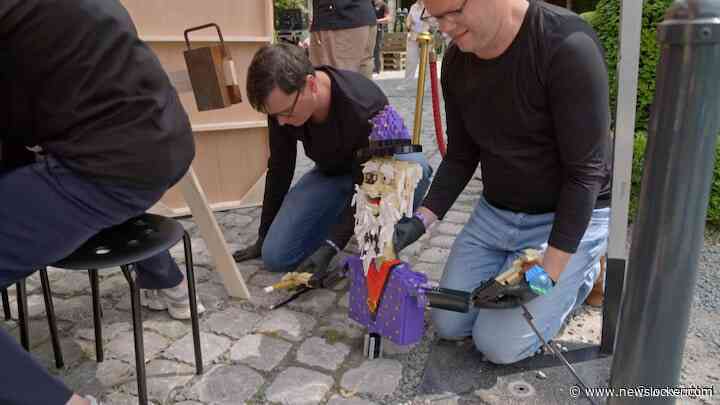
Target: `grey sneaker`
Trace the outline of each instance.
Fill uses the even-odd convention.
[[[184,283],[172,288],[157,290],[141,290],[142,296],[142,305],[153,310],[168,310],[169,315],[175,319],[182,320],[186,320],[191,318],[189,299],[186,283]],[[202,314],[206,310],[198,296],[197,303],[198,314]]]

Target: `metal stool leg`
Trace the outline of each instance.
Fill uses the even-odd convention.
[[[88,272],[90,282],[92,299],[93,317],[95,338],[96,360],[98,362],[103,362],[104,360],[103,340],[102,333],[102,324],[101,322],[102,310],[99,298],[99,281],[97,269],[90,269]]]
[[[39,272],[42,288],[48,323],[55,360],[56,366],[59,369],[64,367],[64,361],[62,351],[59,341],[57,325],[54,309],[47,269],[44,268],[39,270]]]
[[[2,300],[4,312],[5,320],[10,320],[12,316],[11,313],[9,299],[7,289],[3,289],[0,293],[2,296]]]
[[[30,348],[29,337],[28,323],[29,321],[27,311],[27,296],[25,279],[16,283],[18,314],[18,318],[21,344],[28,352]]]
[[[136,368],[139,400],[139,405],[147,405],[148,401],[147,397],[146,374],[144,359],[144,349],[142,319],[139,289],[135,283],[130,270],[132,265],[127,266],[122,266],[122,271],[130,287],[131,293],[131,305],[133,317],[133,322],[135,349]]]
[[[196,294],[194,269],[192,255],[191,239],[188,233],[184,231],[183,239],[185,255],[186,271],[186,275],[190,305],[192,329],[193,337],[196,368],[196,374],[201,375],[203,371],[202,351],[200,342],[199,323]]]

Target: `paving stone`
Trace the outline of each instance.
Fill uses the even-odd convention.
[[[342,388],[352,392],[369,393],[379,395],[390,395],[396,390],[400,382],[402,375],[402,364],[396,360],[388,359],[373,359],[375,360],[366,361],[359,367],[349,370],[343,375],[340,383]]]
[[[470,218],[470,213],[450,210],[446,215],[443,220],[452,223],[459,224],[463,225],[467,223]]]
[[[263,288],[274,284],[281,280],[285,273],[277,272],[272,272],[265,270],[261,270],[256,273],[250,281],[252,285]]]
[[[290,367],[278,375],[270,387],[266,390],[266,396],[269,401],[290,405],[304,405],[317,404],[321,402],[334,383],[333,379],[329,376],[315,371],[296,367]]]
[[[448,249],[439,248],[435,247],[431,247],[430,249],[426,249],[422,254],[419,259],[419,260],[423,262],[434,263],[442,263],[446,262],[448,255],[449,257],[450,250]]]
[[[28,327],[30,342],[30,348],[33,349],[50,340],[50,333],[47,319],[38,319],[36,320],[30,320]],[[57,321],[58,332],[61,334],[71,328],[73,324],[62,321]],[[12,328],[14,329],[13,335],[19,340],[19,329]]]
[[[303,342],[297,353],[297,358],[298,362],[311,366],[321,367],[328,370],[335,371],[344,361],[351,349],[346,345],[340,342],[328,343],[325,339],[317,337],[311,337]]]
[[[262,309],[269,309],[269,307],[282,301],[291,295],[287,292],[282,290],[278,290],[267,293],[263,290],[264,287],[257,286],[249,283],[247,286],[251,296],[251,300],[249,301],[255,308]]]
[[[327,289],[314,289],[304,294],[297,299],[291,302],[288,306],[290,309],[310,312],[318,314],[323,314],[332,308],[336,298],[336,293],[333,292]]]
[[[217,334],[229,336],[235,338],[239,338],[250,333],[262,318],[259,314],[246,311],[237,307],[230,307],[218,312],[211,314],[203,323],[203,328]]]
[[[92,302],[90,296],[78,296],[80,297],[75,297],[64,300],[58,299],[53,299],[55,309],[56,317],[60,319],[77,322],[88,319],[92,319],[93,315],[92,310]]]
[[[339,306],[343,308],[349,308],[349,292],[346,292],[341,298],[338,303]]]
[[[262,376],[248,367],[240,365],[220,365],[207,372],[197,384],[191,389],[201,402],[217,405],[232,405],[241,404],[254,396],[264,381]]]
[[[233,227],[242,228],[246,227],[252,223],[254,219],[252,216],[235,213],[231,212],[227,212],[218,218],[218,224],[223,228],[231,228]]]
[[[113,387],[129,381],[136,382],[135,375],[135,366],[125,362],[115,359],[105,359],[102,363],[93,362],[96,366],[94,378],[104,387]]]
[[[439,281],[442,276],[444,270],[445,264],[444,262],[440,263],[419,263],[412,267],[413,270],[427,275],[428,279],[435,281]]]
[[[347,278],[340,280],[334,287],[333,285],[332,289],[335,291],[344,291],[348,289],[349,289],[349,282]]]
[[[81,363],[86,357],[83,352],[80,345],[72,339],[64,339],[60,338],[60,344],[66,369]],[[31,351],[32,355],[47,369],[55,370],[55,366],[54,353],[51,342],[49,340]]]
[[[388,339],[384,339],[382,344],[383,354],[390,356],[394,355],[405,354],[410,353],[418,344],[406,345],[398,345],[394,343]]]
[[[104,397],[102,404],[105,405],[138,405],[138,398],[132,396],[125,393],[117,392],[113,392],[108,395]]]
[[[281,308],[270,313],[256,328],[256,332],[267,334],[275,334],[286,339],[297,342],[300,341],[315,327],[316,321],[313,317],[302,313],[291,311]]]
[[[182,401],[184,402],[179,402],[174,405],[203,405],[202,403],[193,401]]]
[[[134,364],[135,360],[134,343],[133,332],[121,332],[105,346],[105,351],[106,357],[113,357]],[[145,361],[152,359],[159,353],[163,351],[169,344],[170,340],[154,332],[148,331],[144,331],[143,338],[145,357]]]
[[[451,235],[458,235],[460,231],[461,231],[463,226],[462,225],[445,222],[441,222],[441,223],[437,225],[436,231],[442,234]]]
[[[200,337],[203,364],[208,365],[215,361],[226,351],[230,348],[232,341],[228,338],[209,333],[201,332]],[[174,343],[164,352],[164,357],[171,359],[178,360],[191,365],[195,364],[194,346],[192,334],[190,333]]]
[[[456,202],[451,208],[451,210],[468,213],[472,213],[474,210],[474,206],[471,204],[467,202]]]
[[[439,394],[424,395],[416,397],[413,401],[413,405],[458,405],[459,403],[460,397],[453,393],[443,393]]]
[[[452,246],[456,238],[455,236],[440,235],[433,237],[430,241],[430,246],[434,247],[447,249],[451,249]]]
[[[328,405],[375,405],[375,403],[361,398],[344,398],[338,395],[334,395],[329,399]]]
[[[233,345],[230,352],[230,361],[243,363],[257,369],[264,371],[271,371],[282,361],[292,347],[292,344],[282,340],[263,335],[253,334],[244,336]]]
[[[103,279],[99,284],[100,294],[101,297],[116,297],[118,298],[129,292],[129,286],[123,274],[117,274],[112,276]],[[101,298],[101,304],[104,302]],[[53,285],[53,293],[54,291],[54,287]]]
[[[108,342],[112,340],[122,333],[131,332],[132,328],[129,322],[119,322],[107,324],[103,322],[102,327],[102,332],[103,342]],[[81,328],[76,330],[74,335],[77,338],[83,339],[94,342],[95,337],[94,330],[94,326],[89,328]],[[145,324],[150,322],[146,322],[143,326],[147,326]]]
[[[260,266],[256,264],[245,261],[247,262],[235,263],[244,280],[247,281],[260,270]]]
[[[193,262],[194,266],[208,267],[212,267],[213,263],[208,251],[205,241],[202,238],[196,237],[191,238]],[[172,247],[169,251],[172,257],[180,264],[184,265],[185,261],[184,243],[179,243]]]
[[[464,190],[465,194],[477,194],[481,193],[483,188],[482,183],[481,181],[473,180],[467,184]]]
[[[206,309],[211,310],[219,309],[226,302],[230,299],[226,289],[221,283],[211,282],[197,284],[196,292]]]
[[[463,193],[458,197],[456,201],[459,202],[464,202],[469,204],[473,204],[477,202],[479,198],[479,196],[478,195],[468,194]]]
[[[185,335],[191,331],[191,326],[190,322],[183,322],[172,319],[166,318],[167,319],[148,320],[143,322],[143,329],[156,332],[172,340],[178,339]]]
[[[66,296],[71,296],[88,293],[89,295],[90,288],[88,272],[84,271],[58,270],[54,270],[61,275],[54,281],[49,284],[53,295]]]
[[[325,324],[318,329],[321,336],[329,342],[342,341],[349,343],[353,340],[362,338],[366,330],[356,322],[349,318],[347,312],[343,311],[344,312],[336,312],[324,317],[323,321]]]
[[[147,387],[149,399],[163,403],[166,403],[169,395],[176,387],[182,386],[192,379],[195,371],[194,367],[184,364],[172,361],[156,359],[146,365]],[[133,381],[125,384],[122,390],[138,396],[137,383]]]
[[[101,397],[104,391],[114,386],[136,381],[134,377],[134,365],[132,368],[129,364],[116,360],[111,359],[100,363],[93,360],[86,361],[78,366],[73,368],[71,373],[62,376],[63,381],[72,391],[94,396]]]

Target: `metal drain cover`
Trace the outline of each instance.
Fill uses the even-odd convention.
[[[527,398],[535,395],[535,390],[532,385],[524,381],[515,381],[508,384],[508,389],[510,393],[513,397],[520,398]]]

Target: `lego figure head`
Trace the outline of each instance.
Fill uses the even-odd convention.
[[[357,187],[354,202],[356,206],[356,217],[355,234],[360,247],[364,270],[366,274],[372,260],[379,258],[386,259],[394,259],[394,250],[392,244],[392,238],[395,223],[404,216],[412,216],[415,189],[422,176],[422,168],[416,163],[403,161],[395,158],[396,154],[416,152],[420,148],[411,146],[409,133],[398,113],[391,106],[387,106],[372,119],[373,129],[370,136],[370,145],[369,152],[371,157],[363,166],[363,184]]]

